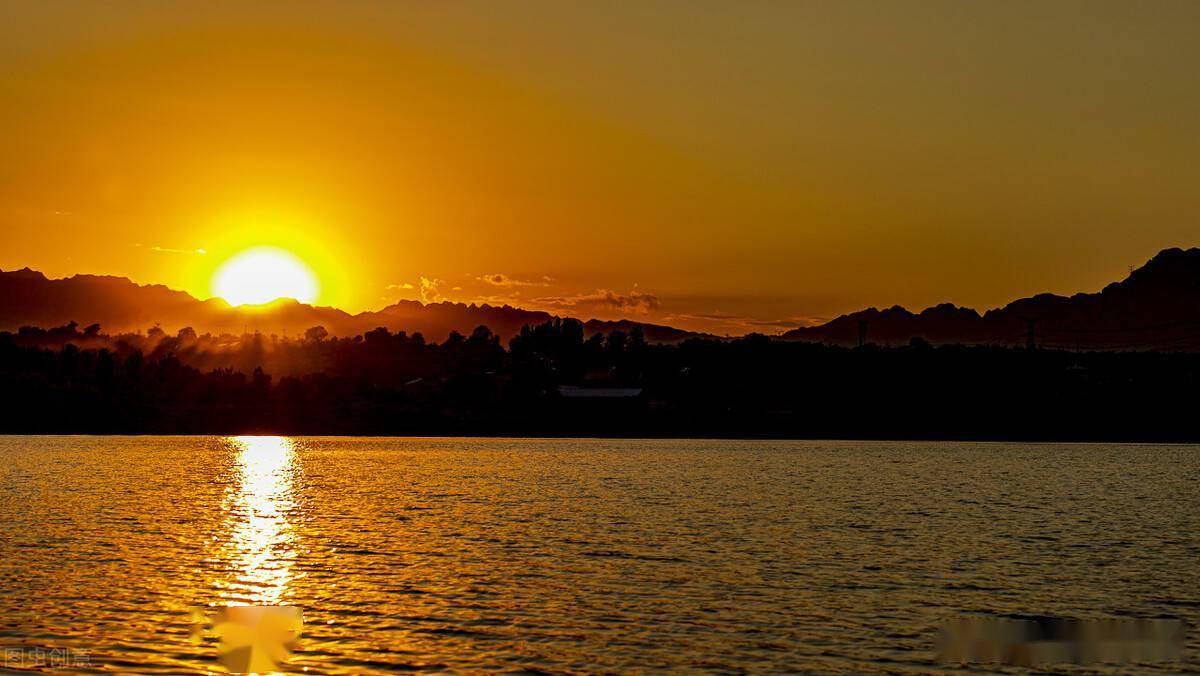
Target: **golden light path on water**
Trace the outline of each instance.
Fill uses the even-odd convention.
[[[225,602],[261,605],[281,605],[292,576],[292,563],[295,557],[295,533],[289,518],[295,508],[294,483],[296,449],[293,440],[285,437],[263,436],[241,436],[228,439],[235,451],[236,480],[232,483],[227,499],[227,512],[231,527],[228,544],[232,555],[233,576],[225,583]]]

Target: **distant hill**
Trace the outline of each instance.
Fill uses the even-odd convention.
[[[1200,351],[1200,248],[1164,250],[1122,281],[1110,284],[1098,293],[1081,293],[1069,297],[1042,293],[981,314],[972,309],[943,304],[914,313],[898,306],[882,310],[872,308],[839,317],[825,324],[795,329],[783,334],[783,339],[847,345],[858,344],[862,332],[866,342],[893,345],[919,338],[934,344],[964,343],[1002,345],[1025,345],[1031,338],[1039,346],[1071,349]]]
[[[323,326],[331,335],[354,336],[381,326],[393,331],[421,332],[428,340],[441,341],[453,330],[468,335],[476,326],[485,325],[506,340],[517,333],[523,325],[542,323],[554,317],[548,313],[511,307],[446,302],[426,304],[415,301],[401,301],[377,311],[352,314],[330,307],[312,306],[288,299],[253,308],[231,306],[222,299],[198,300],[189,294],[159,285],[139,285],[123,277],[82,275],[61,279],[48,279],[42,273],[28,269],[0,273],[0,330],[15,330],[25,325],[52,327],[74,321],[83,327],[96,322],[108,333],[140,331],[158,325],[169,333],[188,326],[203,334],[256,332],[297,335],[314,326]],[[702,335],[670,327],[628,321],[612,322],[593,319],[584,323],[587,334],[640,326],[649,342],[671,343]]]

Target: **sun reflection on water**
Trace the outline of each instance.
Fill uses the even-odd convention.
[[[232,531],[228,545],[232,549],[233,579],[227,580],[225,600],[252,604],[273,605],[281,603],[292,576],[291,569],[295,554],[293,526],[288,520],[295,507],[293,488],[296,449],[294,441],[286,437],[256,436],[242,436],[229,438],[237,454],[235,461],[237,475],[227,502]]]

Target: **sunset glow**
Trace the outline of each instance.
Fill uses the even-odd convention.
[[[232,305],[261,304],[281,298],[291,298],[305,303],[312,302],[318,295],[318,282],[312,270],[301,259],[286,251],[270,247],[258,247],[235,255],[219,267],[213,277],[212,286],[213,294],[225,299]]]
[[[1144,12],[1138,4],[958,3],[940,0],[912,8],[894,3],[717,3],[689,12],[674,4],[328,3],[301,13],[270,4],[156,3],[147,6],[14,2],[0,10],[0,63],[5,73],[0,140],[0,269],[30,267],[52,277],[110,273],[207,297],[214,267],[244,248],[269,244],[299,255],[321,279],[317,302],[353,313],[380,310],[402,300],[484,303],[603,319],[634,319],[718,334],[775,333],[868,307],[897,304],[916,310],[947,301],[984,310],[1039,292],[1074,293],[1117,278],[1164,247],[1195,245],[1197,120],[1198,3],[1169,3]]]
[[[409,671],[999,673],[1089,671],[1200,673],[1199,533],[1200,231],[1200,0],[791,0],[212,2],[0,0],[0,673],[281,673],[341,676]]]

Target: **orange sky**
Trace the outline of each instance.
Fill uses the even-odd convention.
[[[292,3],[33,2],[0,0],[0,269],[30,266],[55,277],[81,272],[117,274],[209,295],[211,273],[230,255],[254,245],[284,247],[304,259],[320,276],[320,303],[362,311],[404,298],[501,302],[588,317],[630,317],[721,333],[766,332],[869,305],[957,303],[986,308],[1035,292],[1096,290],[1164,247],[1198,245],[1200,194],[1200,2],[746,2]]]

